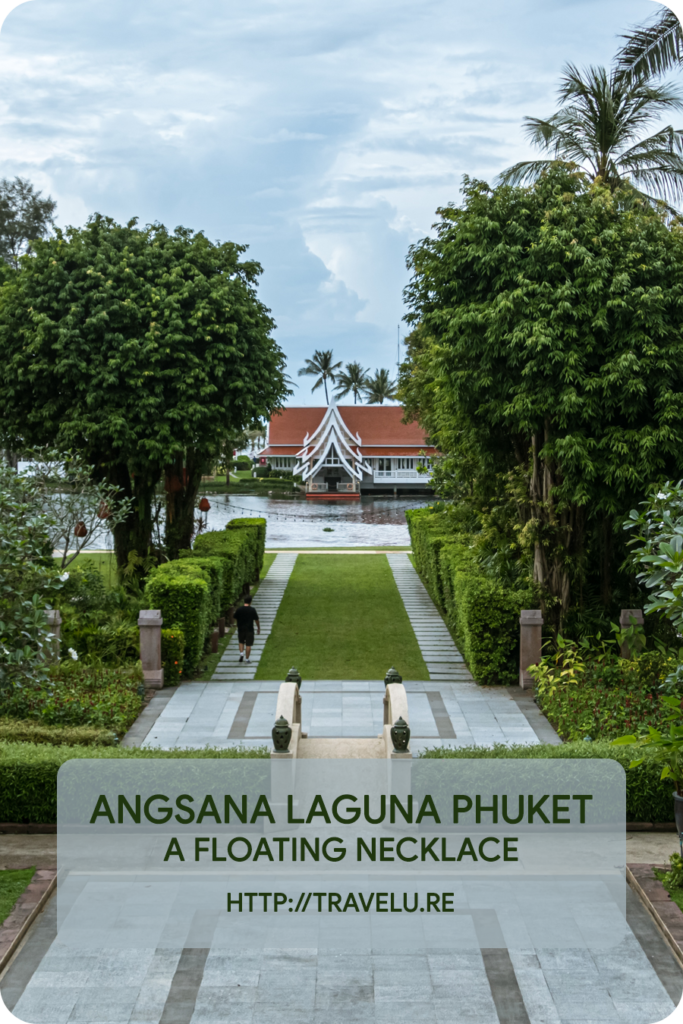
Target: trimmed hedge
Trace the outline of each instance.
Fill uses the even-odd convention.
[[[47,744],[55,746],[110,746],[114,746],[118,741],[116,733],[110,730],[91,726],[48,726],[34,720],[17,720],[5,718],[0,720],[0,742],[10,742],[40,744]]]
[[[185,643],[184,655],[187,668],[192,669],[197,664],[203,651],[210,622],[210,616],[215,604],[215,598],[211,591],[209,571],[187,560],[164,563],[149,574],[144,594],[148,609],[161,609],[164,622],[177,624],[182,631]]]
[[[673,785],[670,779],[661,780],[662,763],[656,763],[647,748],[638,748],[637,756],[645,758],[643,764],[633,770],[628,767],[636,752],[629,746],[615,747],[606,741],[586,742],[581,741],[558,745],[541,744],[534,746],[519,746],[509,747],[497,745],[492,748],[474,747],[451,749],[438,747],[426,750],[420,757],[444,759],[473,758],[548,759],[589,759],[594,758],[615,760],[623,766],[626,772],[626,817],[628,822],[669,822],[674,820],[673,805]]]
[[[183,553],[185,558],[202,559],[206,557],[220,558],[224,563],[222,610],[226,610],[236,604],[250,585],[259,579],[263,563],[266,531],[266,520],[261,518],[231,520],[224,531],[210,531],[202,533],[196,538],[192,551]]]
[[[406,513],[417,570],[435,602],[443,612],[460,650],[477,682],[481,684],[511,684],[517,682],[519,673],[519,616],[522,608],[534,608],[537,603],[532,588],[509,589],[482,571],[464,535],[454,533],[446,514],[424,510],[411,510]]]
[[[247,749],[243,748],[182,750],[161,751],[150,748],[61,747],[23,743],[0,743],[0,821],[49,824],[57,822],[57,775],[60,767],[69,760],[80,758],[157,759],[199,758],[216,759],[269,759],[269,750],[265,747]]]
[[[164,670],[164,677],[166,685],[176,683],[182,674],[185,656],[185,638],[181,627],[171,627],[161,629],[161,646],[162,666]]]

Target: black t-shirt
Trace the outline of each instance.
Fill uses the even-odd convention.
[[[237,623],[238,630],[244,632],[253,631],[255,622],[258,622],[258,615],[255,609],[250,606],[244,605],[235,610],[234,614],[234,618]]]

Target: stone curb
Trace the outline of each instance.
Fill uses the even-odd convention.
[[[626,866],[627,881],[639,896],[679,963],[683,968],[683,913],[667,892],[661,882],[653,874],[653,869],[668,870],[669,865],[647,864],[632,864]]]
[[[56,869],[37,869],[31,882],[27,888],[21,895],[10,914],[0,928],[0,973],[4,970],[19,946],[24,936],[32,923],[45,906],[56,886]]]

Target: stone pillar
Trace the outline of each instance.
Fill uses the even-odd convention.
[[[620,628],[622,632],[626,631],[633,625],[640,626],[644,626],[644,615],[642,610],[638,609],[622,609],[620,615]],[[621,644],[620,653],[622,658],[630,659],[635,652],[630,651],[628,643],[624,642]],[[635,618],[635,623],[631,621]]]
[[[46,611],[47,620],[50,631],[53,635],[53,639],[48,643],[46,651],[46,660],[58,663],[60,655],[60,638],[62,618],[58,609],[50,609]]]
[[[164,674],[161,662],[161,628],[163,624],[163,619],[160,610],[141,610],[139,616],[138,622],[140,637],[140,654],[145,684],[147,687],[162,688],[164,684]]]
[[[520,616],[520,665],[519,684],[521,689],[533,688],[534,684],[532,676],[528,672],[529,667],[540,663],[542,655],[542,634],[543,618],[540,608],[531,610],[522,610]]]

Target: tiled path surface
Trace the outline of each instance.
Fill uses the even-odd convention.
[[[383,956],[361,948],[338,954],[309,949],[248,949],[233,951],[221,948],[218,933],[203,948],[179,947],[122,950],[68,949],[54,942],[56,916],[54,899],[0,985],[5,1003],[20,1020],[34,1024],[266,1024],[568,1024],[652,1024],[671,1014],[683,986],[683,973],[634,893],[628,892],[627,915],[631,933],[614,949],[530,949],[522,952],[493,949]]]
[[[257,599],[254,603],[259,615],[261,632],[255,636],[255,642],[251,653],[250,664],[238,663],[239,647],[236,631],[231,639],[219,663],[213,678],[214,680],[224,682],[236,679],[254,679],[263,648],[270,634],[275,617],[296,561],[297,554],[278,554],[259,586]]]

